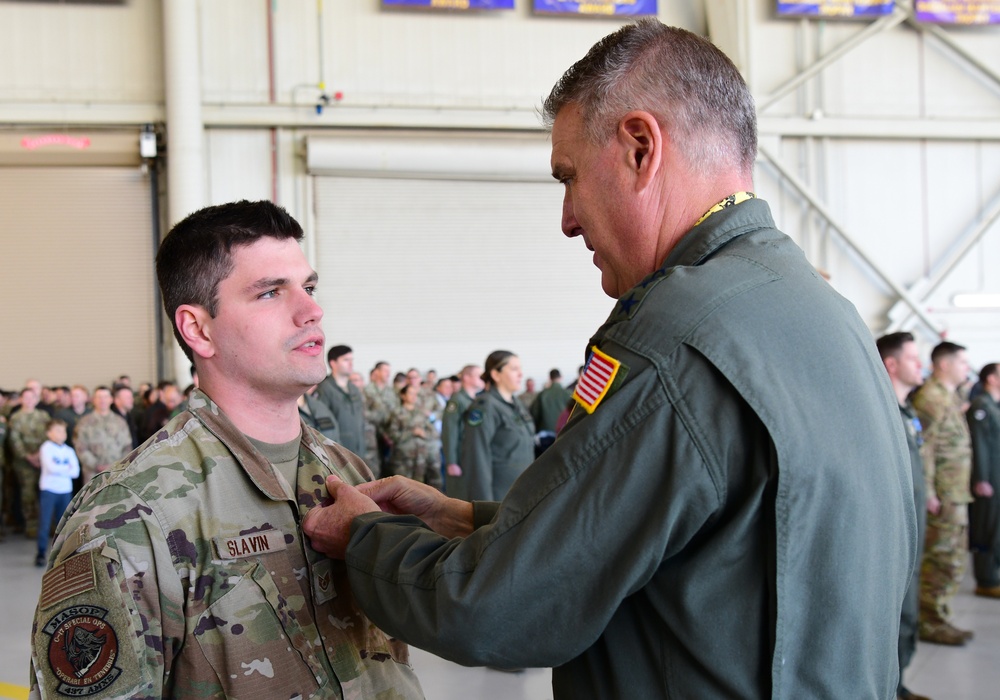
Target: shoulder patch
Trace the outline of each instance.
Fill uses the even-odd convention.
[[[457,404],[451,401],[449,401],[446,407],[446,412],[451,413],[455,413],[457,410]]]
[[[983,409],[979,409],[974,412],[973,416],[974,420],[979,421],[985,420],[986,415],[986,411]]]
[[[584,372],[578,382],[572,398],[588,413],[592,413],[606,396],[621,368],[621,363],[607,354],[599,350],[595,344],[585,366]]]
[[[108,619],[108,609],[93,605],[76,605],[64,609],[55,614],[43,627],[43,633],[49,636],[48,649],[48,663],[57,682],[56,691],[62,696],[83,697],[97,694],[109,687],[121,676],[122,670],[117,664],[119,653],[118,634]]]
[[[466,421],[469,426],[477,426],[483,423],[483,416],[482,412],[478,409],[470,409],[467,415],[467,421]]]

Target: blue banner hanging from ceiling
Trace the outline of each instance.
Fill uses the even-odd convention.
[[[1000,24],[1000,0],[915,0],[914,5],[915,16],[918,21],[930,23],[962,25],[977,25]]]
[[[534,14],[590,16],[631,16],[656,15],[658,11],[658,0],[534,0]]]
[[[777,4],[777,12],[778,16],[816,18],[817,19],[862,19],[875,18],[893,13],[894,0],[814,0],[810,2],[783,2],[779,0]]]
[[[514,8],[514,0],[382,0],[383,7],[402,8],[437,9],[460,10],[510,10]]]

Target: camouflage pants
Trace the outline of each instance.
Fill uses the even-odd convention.
[[[941,510],[938,515],[928,513],[925,549],[921,567],[920,602],[920,626],[922,631],[930,630],[948,622],[951,615],[950,602],[956,593],[964,576],[968,560],[967,541],[968,518],[966,504],[942,503]]]
[[[25,459],[14,459],[14,470],[17,478],[21,501],[21,507],[25,523],[26,531],[30,534],[37,531],[38,519],[38,495],[40,470],[32,465]]]
[[[399,475],[433,486],[439,490],[442,490],[443,483],[441,468],[433,456],[420,454],[409,458],[394,451],[391,464],[392,474]]]

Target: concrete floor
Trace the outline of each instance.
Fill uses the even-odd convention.
[[[973,597],[971,580],[966,580],[955,602],[955,622],[961,628],[974,630],[977,638],[961,649],[921,643],[913,663],[905,673],[906,684],[911,690],[939,700],[997,700],[1000,696],[1000,601]],[[5,542],[0,543],[0,649],[0,699],[22,700],[27,697],[27,681],[30,654],[28,643],[33,612],[38,596],[42,571],[33,566],[34,543],[9,534]],[[529,669],[520,673],[506,673],[480,668],[464,668],[417,649],[412,653],[412,662],[428,698],[434,700],[550,700],[552,696],[549,669]]]

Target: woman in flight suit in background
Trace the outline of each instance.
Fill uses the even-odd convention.
[[[470,500],[502,500],[514,481],[534,461],[534,424],[526,409],[513,395],[521,389],[522,372],[519,358],[511,352],[497,349],[487,357],[483,377],[486,387],[465,413],[465,425],[461,448],[461,463],[468,485]]]

